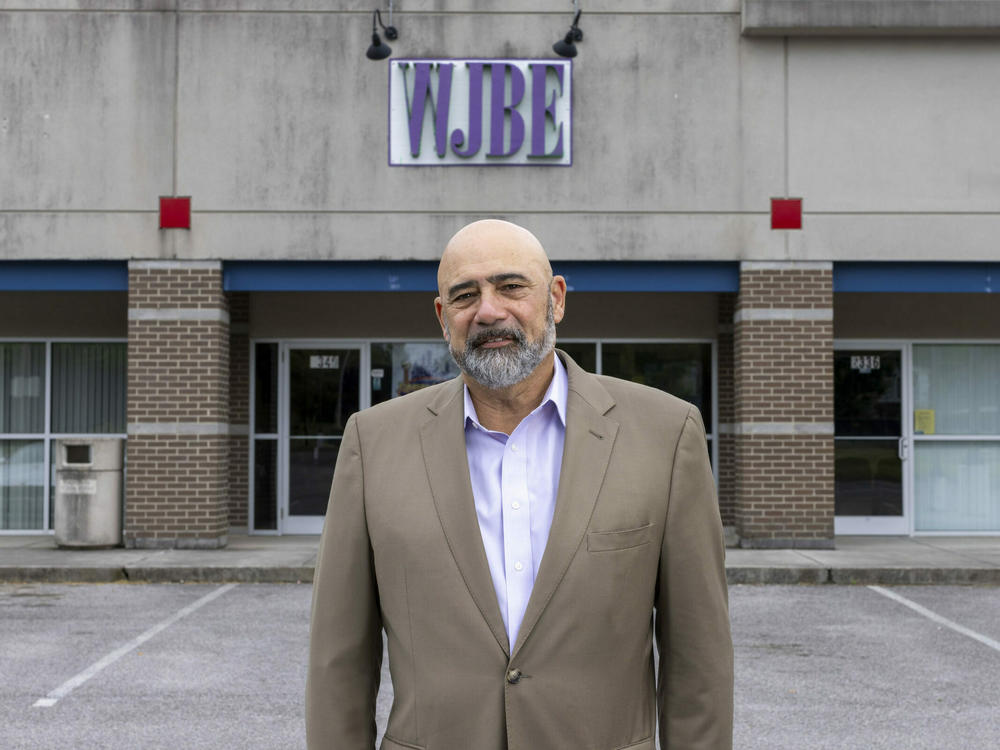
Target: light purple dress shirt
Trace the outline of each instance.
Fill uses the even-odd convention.
[[[510,435],[488,430],[480,425],[469,391],[465,388],[465,436],[468,462],[477,515],[490,572],[511,648],[514,646],[550,532],[559,482],[564,445],[568,381],[564,364],[555,356],[554,375],[540,405],[521,421]]]

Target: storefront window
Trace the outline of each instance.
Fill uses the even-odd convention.
[[[557,347],[565,352],[583,369],[588,372],[597,372],[597,364],[596,345],[592,343],[566,342],[557,342]]]
[[[254,345],[253,417],[252,478],[252,529],[259,531],[276,531],[278,527],[278,463],[279,459],[278,414],[279,351],[277,343],[261,342]]]
[[[1000,435],[1000,345],[913,345],[915,430],[919,433],[941,435]]]
[[[45,490],[44,444],[43,440],[0,440],[0,530],[21,530],[42,529],[44,522],[43,513]]]
[[[915,525],[917,531],[1000,532],[1000,344],[922,344],[913,346]]]
[[[44,343],[0,343],[0,530],[27,530],[44,528],[45,478],[45,365],[46,352]]]
[[[51,487],[54,471],[49,458],[55,437],[68,434],[80,436],[125,433],[126,395],[126,343],[119,342],[1,342],[0,347],[0,531],[44,530],[51,527]],[[46,423],[47,408],[51,415]]]
[[[278,345],[274,343],[258,343],[255,347],[255,418],[254,429],[255,433],[270,434],[277,433],[278,429]]]
[[[712,407],[711,370],[711,348],[710,344],[688,343],[603,343],[601,348],[602,374],[614,376],[663,390],[692,403],[700,409],[706,424],[710,424]]]
[[[372,343],[371,348],[371,401],[373,405],[456,377],[459,371],[445,342],[408,342],[404,343]]]
[[[660,389],[694,404],[701,412],[707,433],[707,443],[709,454],[714,460],[712,431],[714,422],[712,395],[712,345],[707,342],[597,342],[561,341],[556,344],[586,371],[621,378]]]
[[[44,421],[45,409],[45,343],[0,343],[0,434],[44,433],[45,429]]]
[[[125,432],[126,393],[126,343],[54,343],[52,347],[52,433],[64,433],[119,434]]]
[[[915,457],[915,527],[917,531],[957,532],[1000,531],[1000,441],[921,441],[916,444]]]
[[[325,517],[330,486],[340,442],[348,418],[356,411],[455,378],[460,373],[445,341],[337,342],[254,342],[251,476],[253,505],[250,515],[253,530],[287,533],[319,533]],[[626,378],[671,392],[698,405],[703,411],[706,427],[712,429],[712,344],[707,343],[569,341],[559,343],[584,369]],[[708,448],[711,456],[713,434],[708,434]]]
[[[254,463],[253,494],[254,500],[253,527],[257,530],[277,530],[278,479],[278,439],[270,440],[254,440]]]

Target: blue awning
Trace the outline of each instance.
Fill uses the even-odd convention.
[[[835,262],[833,270],[833,292],[941,292],[964,293],[994,293],[1000,290],[1000,263],[978,262]]]
[[[437,261],[226,261],[223,265],[225,291],[436,291]],[[555,261],[553,265],[555,273],[564,275],[571,291],[634,292],[734,292],[738,290],[739,267],[737,262],[571,261]]]
[[[61,261],[0,261],[0,291],[128,291],[127,261]]]

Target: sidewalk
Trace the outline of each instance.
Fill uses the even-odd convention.
[[[69,550],[56,548],[52,535],[0,536],[0,583],[149,582],[239,582],[280,583],[312,582],[318,536],[251,536],[231,533],[228,546],[220,550],[131,550],[122,548],[99,550]],[[1000,537],[837,537],[835,550],[766,550],[726,549],[727,577],[730,583],[771,584],[1000,584]]]

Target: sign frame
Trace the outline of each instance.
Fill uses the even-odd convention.
[[[389,59],[387,90],[387,162],[390,167],[425,167],[432,166],[463,167],[524,166],[567,167],[573,166],[573,60],[565,58],[498,58],[476,57],[458,58],[402,57]],[[490,131],[480,133],[482,142],[471,155],[456,154],[455,136],[459,133],[467,138],[458,144],[467,146],[471,128],[469,118],[454,122],[451,115],[453,104],[449,98],[449,113],[444,130],[444,156],[438,150],[434,158],[412,156],[412,147],[401,157],[398,142],[394,149],[394,139],[401,140],[411,134],[400,132],[409,126],[411,99],[405,79],[401,105],[406,108],[399,119],[399,93],[393,88],[401,64],[413,64],[415,79],[417,63],[435,65],[450,64],[455,67],[462,65],[464,75],[470,63],[479,65],[481,96],[480,119],[490,124]],[[505,64],[504,77],[505,89],[502,101],[504,122],[503,145],[507,147],[506,119],[514,111],[521,123],[531,122],[531,129],[525,128],[520,146],[509,154],[487,154],[487,148],[497,146],[492,140],[493,105],[492,88],[495,64]],[[546,113],[551,119],[547,121],[557,126],[557,143],[563,147],[563,156],[521,153],[538,146],[533,140],[536,116],[546,123]],[[548,82],[550,68],[562,69],[555,77],[563,91],[557,98],[547,87],[545,93],[553,94],[550,102],[543,93],[540,114],[535,108],[540,102],[533,100],[536,66],[545,66],[543,78]],[[420,127],[421,143],[427,140],[425,131],[430,131],[434,142],[436,107],[441,93],[432,91],[429,82],[422,96],[433,95],[433,100],[422,99],[423,113]],[[523,89],[516,103],[507,105],[508,82],[512,99],[514,91],[513,72],[507,77],[510,67],[518,71]],[[558,107],[563,117],[557,121],[554,111]],[[398,119],[399,131],[394,131],[394,114]],[[463,103],[468,110],[471,96],[467,95]],[[530,68],[532,75],[526,76],[523,68]],[[414,97],[418,88],[414,79]],[[548,147],[548,139],[543,135],[543,141]]]

